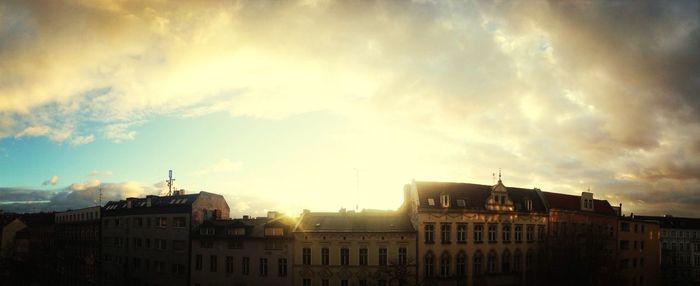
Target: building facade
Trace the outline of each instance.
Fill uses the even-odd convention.
[[[191,277],[191,286],[217,286],[232,285],[236,286],[257,285],[292,285],[293,238],[291,230],[294,225],[294,220],[275,212],[269,212],[267,217],[250,218],[246,216],[242,218],[226,220],[209,220],[194,229],[192,236]]]
[[[660,238],[661,248],[661,280],[663,285],[700,285],[700,219],[696,218],[688,218],[668,216],[635,216],[635,219],[642,220],[654,221],[659,223],[661,234]]]
[[[618,285],[619,278],[616,271],[618,215],[607,200],[594,199],[593,193],[583,191],[580,196],[548,192],[542,192],[549,212],[549,234],[547,248],[548,263],[550,271],[544,279],[548,285]]]
[[[416,277],[416,233],[407,216],[401,212],[376,211],[348,212],[343,209],[337,213],[325,213],[304,211],[294,229],[294,251],[293,274],[294,285],[309,286],[415,285]]]
[[[108,202],[102,210],[102,228],[101,232],[102,250],[102,285],[182,286],[189,285],[190,277],[190,243],[192,230],[204,221],[213,218],[228,218],[229,208],[223,196],[205,192],[187,195],[177,192],[172,196],[148,196],[144,198],[129,198],[125,200]]]
[[[87,208],[56,213],[55,217],[56,229],[56,251],[57,267],[56,271],[58,276],[55,282],[58,285],[68,285],[85,286],[100,285],[99,277],[100,237],[100,231],[101,225],[100,221],[101,207],[96,206]]]
[[[463,183],[429,182],[413,182],[405,187],[405,208],[417,233],[418,283],[423,285],[536,285],[540,279],[538,274],[544,257],[544,249],[547,230],[547,212],[540,190],[506,187],[500,178],[494,186]]]
[[[660,281],[660,230],[658,222],[641,220],[637,219],[633,216],[628,217],[620,217],[619,221],[618,244],[618,266],[617,271],[619,275],[620,286],[632,286],[659,285]]]

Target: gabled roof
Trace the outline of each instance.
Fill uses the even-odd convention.
[[[440,195],[445,194],[449,195],[450,201],[448,210],[486,210],[486,206],[487,200],[491,193],[493,186],[467,183],[441,182],[432,182],[420,181],[415,183],[418,195],[420,209],[445,209],[440,204]],[[522,188],[506,187],[508,196],[513,202],[515,211],[524,212],[528,212],[525,208],[525,200],[528,199],[532,201],[532,212],[547,213],[545,205],[538,194],[536,189],[526,189]],[[429,204],[428,199],[434,199],[434,206]],[[463,206],[458,200],[464,200]]]
[[[413,232],[415,231],[408,217],[401,213],[392,211],[376,212],[378,211],[364,212],[357,213],[353,212],[341,212],[337,213],[325,212],[305,212],[300,221],[293,232],[391,232]]]
[[[581,198],[580,196],[557,193],[547,192],[542,192],[547,202],[550,209],[556,209],[574,211],[591,212],[581,210]],[[594,209],[593,213],[604,215],[616,216],[617,214],[607,200],[600,200],[594,199]]]

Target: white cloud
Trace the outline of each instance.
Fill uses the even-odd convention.
[[[43,182],[42,185],[56,185],[56,184],[58,181],[59,177],[55,175],[54,174],[51,178]]]
[[[75,145],[81,145],[89,143],[93,141],[94,141],[95,138],[93,134],[89,134],[91,135],[83,136],[76,136],[72,137],[71,141],[71,145],[77,146]]]

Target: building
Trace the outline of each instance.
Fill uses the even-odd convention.
[[[6,245],[5,254],[9,256],[7,261],[9,268],[10,276],[7,280],[3,279],[3,285],[51,285],[55,276],[55,270],[56,262],[55,258],[54,227],[54,213],[33,213],[29,214],[22,214],[10,224],[12,229],[5,233],[6,234],[14,232],[14,239],[7,238],[10,242]]]
[[[424,285],[536,285],[539,280],[537,270],[542,269],[548,214],[541,193],[538,189],[530,189],[506,187],[499,176],[498,182],[494,186],[464,183],[434,182],[413,182],[404,188],[406,198],[403,207],[408,213],[417,232],[418,283]]]
[[[56,213],[55,217],[56,231],[55,239],[56,243],[57,275],[54,285],[66,285],[85,286],[100,285],[98,264],[100,255],[100,229],[101,225],[100,221],[101,207],[97,206],[86,208]]]
[[[207,220],[194,230],[192,235],[191,278],[191,286],[214,286],[233,285],[237,286],[254,285],[292,285],[293,238],[292,231],[295,220],[275,212],[269,212],[267,217],[250,218],[246,216],[237,219],[219,220]]]
[[[415,285],[416,263],[416,233],[407,216],[401,212],[365,210],[361,212],[347,211],[343,209],[337,213],[304,211],[294,229],[294,252],[293,273],[294,285],[309,286],[318,286]]]
[[[658,222],[641,220],[637,219],[632,215],[628,217],[620,217],[619,221],[618,244],[618,266],[617,271],[619,275],[620,286],[630,286],[659,285],[660,271],[660,230]]]
[[[660,227],[661,235],[661,285],[700,285],[700,219],[696,218],[692,218],[674,217],[669,215],[665,216],[638,216],[634,215],[635,220],[645,220],[658,222]]]
[[[182,191],[178,191],[172,196],[148,196],[144,198],[129,198],[125,200],[108,202],[102,210],[102,250],[102,285],[184,286],[189,284],[190,276],[190,243],[192,230],[204,221],[213,218],[228,218],[229,208],[223,196],[205,192],[186,195]]]
[[[583,192],[580,196],[548,192],[542,192],[549,211],[549,235],[547,248],[549,269],[548,275],[544,278],[548,285],[617,285],[618,278],[616,274],[617,250],[617,235],[618,215],[608,201],[595,199],[591,192]]]

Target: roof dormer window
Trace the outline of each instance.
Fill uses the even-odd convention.
[[[527,211],[532,211],[532,200],[528,199],[526,199],[525,202],[525,207]]]
[[[466,201],[463,199],[457,199],[456,202],[457,202],[457,206],[460,207],[466,207]]]
[[[443,207],[449,207],[449,195],[444,194],[440,196],[440,200],[442,208]]]
[[[435,206],[435,202],[433,198],[428,198],[428,205],[431,206]]]

